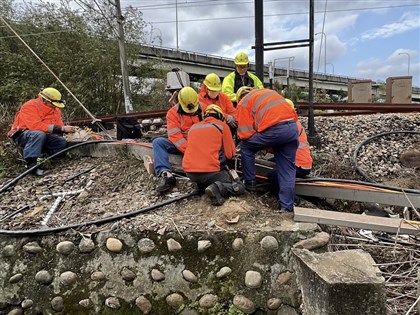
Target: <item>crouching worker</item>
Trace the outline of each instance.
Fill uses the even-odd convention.
[[[166,115],[168,138],[164,137],[159,137],[153,140],[152,145],[153,149],[154,161],[155,175],[160,177],[160,181],[156,189],[158,192],[163,193],[169,190],[177,184],[174,176],[173,176],[169,160],[169,154],[184,154],[187,147],[187,140],[188,132],[192,125],[199,122],[202,117],[202,112],[198,100],[198,94],[192,87],[183,87],[178,94],[178,103],[169,109]]]
[[[239,195],[245,192],[243,184],[233,180],[227,168],[226,163],[228,159],[232,159],[236,154],[236,150],[229,127],[224,121],[224,115],[222,110],[219,106],[212,104],[206,108],[203,121],[192,126],[188,134],[188,145],[183,158],[182,166],[187,175],[193,182],[197,183],[198,189],[201,193],[205,192],[210,198],[213,205],[222,205],[224,202],[224,197],[228,195]]]
[[[60,92],[54,88],[50,87],[44,89],[39,93],[37,98],[30,100],[23,104],[19,111],[15,115],[14,121],[11,129],[7,134],[23,151],[23,156],[26,162],[28,169],[36,165],[38,157],[42,157],[44,153],[51,155],[61,151],[67,147],[67,142],[62,135],[65,133],[74,133],[76,127],[72,126],[65,126],[62,120],[61,108],[65,106]],[[41,176],[45,175],[45,171],[39,167],[32,171],[32,175]]]

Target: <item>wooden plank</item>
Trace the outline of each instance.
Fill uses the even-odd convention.
[[[416,208],[420,207],[420,195],[418,194],[406,193],[390,191],[385,192],[368,190],[346,187],[341,187],[321,186],[315,183],[296,183],[296,187],[295,191],[297,195],[306,196],[315,196],[321,198],[327,198],[365,202],[372,202],[381,204],[394,205],[405,207],[411,207],[412,204]]]
[[[401,234],[419,235],[420,231],[419,226],[410,224],[401,219],[371,216],[356,214],[324,210],[298,207],[294,207],[294,220],[296,221],[316,223],[320,224],[333,225],[378,231],[382,231],[396,234],[397,232]]]

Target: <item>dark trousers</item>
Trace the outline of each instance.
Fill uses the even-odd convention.
[[[277,167],[277,177],[280,184],[279,199],[280,206],[289,210],[293,210],[294,198],[294,192],[296,172],[295,163],[296,153],[298,146],[298,130],[295,121],[288,121],[273,126],[260,133],[256,133],[249,138],[241,142],[241,155],[243,178],[245,180],[256,180],[255,167],[255,154],[260,150],[271,147],[273,149],[274,157]]]

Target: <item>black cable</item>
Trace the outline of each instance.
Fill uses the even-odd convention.
[[[79,143],[68,147],[48,157],[41,162],[32,167],[16,177],[1,187],[0,188],[0,194],[4,192],[9,188],[15,184],[38,167],[42,165],[47,161],[61,154],[73,149],[84,145],[100,143],[107,142],[117,142],[113,140],[95,140],[93,141],[88,141]]]
[[[420,131],[393,131],[391,132],[387,132],[378,134],[368,138],[360,143],[358,145],[355,150],[352,161],[356,168],[357,172],[370,182],[375,183],[377,182],[371,178],[358,166],[357,159],[357,158],[360,148],[374,139],[380,137],[393,134],[420,134]],[[403,190],[406,191],[408,190]]]
[[[6,230],[0,229],[0,234],[26,237],[24,236],[38,236],[47,235],[53,233],[61,232],[70,229],[76,229],[91,225],[99,225],[130,217],[153,210],[180,200],[194,196],[198,194],[198,192],[194,191],[193,192],[170,199],[153,205],[148,207],[136,210],[130,212],[101,219],[82,223],[52,228],[33,230]]]

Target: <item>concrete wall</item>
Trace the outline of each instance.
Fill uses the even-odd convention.
[[[180,314],[232,314],[241,314],[239,310],[247,314],[299,314],[300,295],[292,265],[291,250],[294,244],[314,235],[318,230],[316,224],[292,223],[281,229],[253,232],[198,231],[188,234],[183,238],[178,234],[167,233],[163,235],[150,231],[110,231],[89,235],[70,233],[60,235],[21,237],[0,236],[0,314]]]

